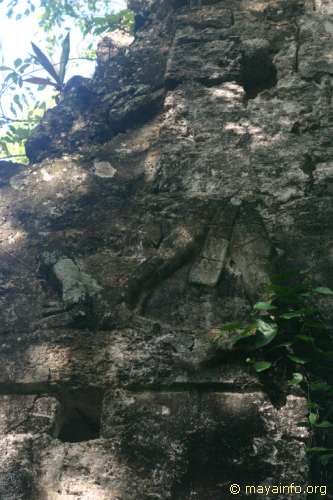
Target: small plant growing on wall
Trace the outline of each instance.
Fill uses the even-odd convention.
[[[33,43],[31,44],[33,49],[36,61],[41,65],[51,78],[47,78],[33,77],[27,78],[25,81],[29,83],[40,85],[47,85],[52,86],[61,93],[63,91],[65,84],[65,79],[66,71],[69,59],[70,49],[70,34],[68,33],[63,41],[60,62],[58,71],[49,59],[45,54],[38,46]]]
[[[215,349],[231,348],[239,351],[244,360],[259,374],[274,370],[287,375],[289,386],[300,386],[308,396],[309,413],[308,418],[308,425],[315,430],[324,431],[333,427],[333,384],[331,384],[333,365],[333,328],[324,318],[317,305],[319,297],[333,300],[333,291],[327,287],[313,287],[298,278],[298,274],[292,272],[274,277],[263,298],[253,306],[251,321],[245,324],[240,322],[224,324],[212,340]],[[327,465],[333,458],[333,447],[317,446],[309,448],[309,453],[317,457],[322,465]],[[325,442],[319,436],[319,442]]]

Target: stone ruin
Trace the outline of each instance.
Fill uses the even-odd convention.
[[[136,16],[135,38],[119,32],[106,36],[99,45],[97,69],[92,80],[76,77],[69,83],[60,104],[47,112],[27,143],[28,167],[1,162],[0,185],[0,337],[0,410],[1,416],[0,499],[5,500],[202,500],[246,499],[245,484],[307,485],[311,480],[308,456],[309,431],[304,422],[308,411],[306,396],[277,379],[266,383],[230,351],[217,358],[211,349],[211,336],[224,322],[246,318],[275,267],[295,265],[309,272],[315,283],[333,285],[333,113],[332,106],[333,50],[333,0],[130,0]],[[307,498],[303,495],[267,494],[266,499]],[[229,489],[234,482],[242,487],[239,496],[232,495]]]

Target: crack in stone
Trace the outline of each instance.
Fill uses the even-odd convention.
[[[294,70],[297,74],[299,71],[299,53],[301,45],[300,40],[300,27],[296,20],[294,20],[295,28],[296,28],[295,35],[296,50],[295,51]]]

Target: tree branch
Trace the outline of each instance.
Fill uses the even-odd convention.
[[[3,157],[0,157],[0,161],[5,160],[12,158],[16,158],[21,157],[26,158],[26,155],[22,154],[17,154],[19,155],[11,155]]]

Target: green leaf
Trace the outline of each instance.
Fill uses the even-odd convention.
[[[0,71],[9,71],[7,70],[12,71],[12,68],[5,66],[0,66]]]
[[[62,50],[60,63],[59,74],[59,79],[62,84],[63,84],[65,76],[67,64],[68,64],[69,57],[70,51],[70,33],[67,33],[67,34],[62,44]]]
[[[328,421],[323,421],[318,424],[315,424],[316,428],[320,428],[325,429],[332,427],[333,427],[333,424]]]
[[[301,335],[296,335],[295,340],[299,340],[306,343],[310,344],[314,344],[314,340],[311,336],[307,335],[299,334]]]
[[[4,80],[5,83],[9,83],[10,79],[11,80],[15,83],[17,82],[17,74],[16,72],[12,72],[8,74],[7,74]]]
[[[301,373],[297,372],[295,372],[292,377],[289,381],[289,384],[292,385],[299,385],[303,380],[303,375]]]
[[[318,454],[322,454],[326,453],[333,452],[333,450],[332,448],[318,447],[311,447],[313,448],[308,448],[307,451],[309,453]]]
[[[313,402],[309,401],[308,401],[307,405],[309,409],[318,409],[319,407],[318,403]]]
[[[300,296],[303,298],[309,298],[311,297],[311,293],[309,292],[303,292],[305,293],[300,293]]]
[[[268,370],[272,365],[272,363],[265,361],[259,361],[261,362],[256,362],[254,365],[255,371],[258,373]]]
[[[20,101],[20,99],[19,95],[14,95],[13,99],[15,103],[19,108],[22,112],[23,111],[23,107]]]
[[[288,358],[292,361],[298,364],[304,365],[305,364],[309,361],[305,359],[298,356],[292,355],[288,355]]]
[[[311,391],[318,392],[326,392],[332,389],[333,387],[327,383],[325,382],[314,382],[310,384],[310,387]]]
[[[277,307],[272,305],[271,303],[267,302],[259,302],[255,304],[253,308],[254,310],[263,311],[268,311],[277,309]]]
[[[22,65],[19,69],[19,71],[21,74],[24,73],[25,70],[31,66],[31,64],[30,63],[26,63]]]
[[[231,322],[233,323],[228,323],[221,326],[220,328],[221,332],[232,332],[237,331],[241,329],[243,325],[239,322]]]
[[[308,418],[310,425],[313,426],[315,425],[318,419],[318,415],[316,413],[310,412]]]
[[[292,278],[299,278],[299,270],[293,269],[288,270],[290,271],[281,272],[283,273],[276,274],[272,276],[272,282],[274,283],[278,283],[287,281],[291,279]]]
[[[324,295],[328,295],[332,296],[333,295],[333,291],[330,288],[326,287],[318,287],[313,290],[316,293]]]
[[[242,334],[238,334],[240,335],[237,335],[230,339],[231,346],[233,347],[238,343],[245,339],[245,338]]]
[[[291,311],[287,313],[280,315],[280,318],[287,319],[287,320],[295,318],[303,317],[304,315],[304,311],[302,310],[298,311]]]
[[[322,321],[318,320],[310,320],[306,319],[305,321],[304,319],[304,326],[310,329],[321,329],[319,330],[327,329],[326,325],[323,324]]]
[[[36,55],[38,61],[41,65],[54,79],[58,84],[62,84],[57,73],[53,65],[49,59],[47,57],[41,50],[41,49],[32,42],[31,44],[34,51]]]
[[[16,118],[17,114],[17,113],[12,103],[10,105],[10,110]]]
[[[319,460],[320,460],[321,465],[326,466],[332,460],[333,456],[333,454],[331,453],[329,454],[325,454],[321,456],[320,456]]]
[[[22,61],[23,62],[21,58],[17,58],[14,62],[14,67],[17,68],[22,65]]]
[[[254,340],[255,339],[255,335],[254,335],[257,329],[257,323],[255,322],[256,323],[252,323],[245,328],[243,327],[235,331],[239,332],[238,335],[234,336],[231,340],[232,344],[232,346],[234,346],[238,343],[247,339],[252,336]]]
[[[277,324],[273,323],[269,323],[262,320],[257,320],[257,328],[260,333],[259,335],[256,335],[255,345],[258,349],[264,346],[269,344],[276,336],[278,332]]]
[[[58,84],[55,83],[48,79],[37,77],[31,77],[29,78],[24,80],[25,82],[40,85],[50,85],[55,87],[58,88]]]

